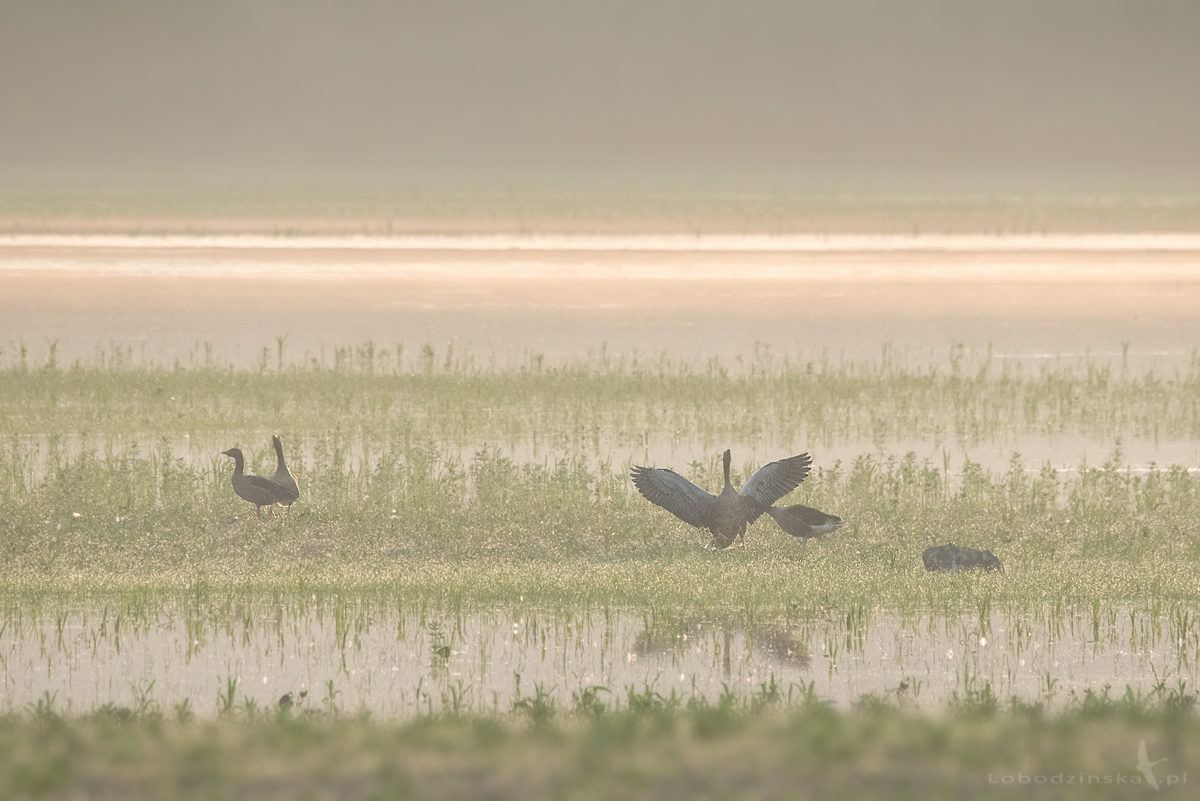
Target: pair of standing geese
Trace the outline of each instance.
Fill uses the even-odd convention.
[[[281,440],[278,435],[272,435],[272,442],[277,458],[276,472],[269,478],[246,474],[244,470],[245,459],[241,449],[234,447],[221,453],[234,459],[235,467],[232,479],[232,485],[236,495],[256,505],[256,515],[261,519],[263,506],[268,507],[268,515],[272,514],[274,505],[279,504],[287,507],[289,514],[291,505],[299,496],[298,485],[293,475],[285,464]]]
[[[665,509],[688,524],[709,530],[712,535],[711,546],[723,549],[744,538],[746,528],[763,514],[771,516],[787,534],[806,539],[832,532],[845,524],[840,518],[803,505],[776,507],[774,503],[800,485],[811,471],[811,457],[806,453],[769,463],[753,474],[739,492],[730,481],[731,451],[726,449],[723,454],[724,487],[719,495],[714,496],[671,470],[637,466],[630,472],[634,485],[647,500]],[[245,474],[244,457],[240,449],[232,448],[221,453],[234,459],[233,488],[238,496],[254,504],[259,519],[263,505],[271,511],[276,503],[289,508],[299,495],[297,482],[285,463],[280,436],[271,437],[277,459],[276,472],[269,478]]]

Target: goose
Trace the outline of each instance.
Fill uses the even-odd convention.
[[[261,507],[268,506],[270,516],[272,505],[288,501],[284,489],[272,481],[264,477],[244,474],[244,457],[242,451],[237,448],[231,448],[221,453],[234,459],[235,467],[232,479],[232,485],[236,495],[256,505],[256,515],[261,519]]]
[[[299,493],[298,485],[294,476],[286,466],[280,437],[273,434],[272,441],[277,458],[277,466],[274,474],[269,478],[282,490],[286,499],[279,502],[287,508],[289,515],[291,504],[298,499]]]
[[[670,512],[685,522],[697,527],[708,529],[712,534],[712,546],[719,549],[727,548],[740,538],[743,542],[747,525],[753,522],[776,501],[795,489],[810,472],[811,457],[806,453],[770,463],[759,469],[746,483],[739,493],[730,482],[731,450],[723,452],[724,489],[715,497],[671,470],[636,466],[630,476],[638,490],[646,499]]]
[[[804,505],[797,504],[785,507],[769,507],[763,510],[773,518],[785,532],[792,536],[807,539],[830,533],[846,525],[841,518]]]

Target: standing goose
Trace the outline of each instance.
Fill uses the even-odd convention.
[[[275,472],[270,478],[282,491],[286,499],[279,502],[286,506],[290,515],[290,505],[298,499],[299,493],[298,485],[293,475],[285,464],[281,440],[278,435],[273,435],[272,440],[277,459],[277,466]]]
[[[632,480],[639,491],[648,501],[660,506],[691,525],[708,529],[712,534],[712,546],[725,549],[744,536],[747,525],[753,522],[776,501],[795,489],[810,472],[811,458],[807,453],[770,463],[759,469],[747,482],[740,492],[733,487],[730,480],[731,452],[727,449],[723,455],[724,487],[718,497],[706,492],[669,469],[635,467],[631,473]]]
[[[232,448],[221,453],[235,459],[235,468],[232,478],[232,485],[236,494],[243,499],[255,504],[257,516],[261,519],[261,507],[268,506],[270,515],[273,504],[287,501],[284,489],[272,481],[264,477],[244,474],[244,457],[242,451],[237,448]]]

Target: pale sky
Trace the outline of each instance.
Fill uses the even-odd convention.
[[[970,185],[1002,176],[1023,180],[1188,186],[1200,173],[1200,4],[1186,0],[750,0],[537,0],[404,2],[273,0],[109,0],[0,0],[0,171],[132,169],[166,172],[191,169],[340,170],[389,174],[676,175],[766,175],[795,183],[862,175],[931,175]]]

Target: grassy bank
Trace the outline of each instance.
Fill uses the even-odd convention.
[[[1151,776],[1169,796],[1188,792],[1200,752],[1200,723],[1192,712],[1194,697],[1171,692],[1150,697],[1090,695],[1060,715],[1048,716],[1037,704],[1002,704],[989,695],[958,699],[940,716],[916,716],[888,699],[864,698],[854,710],[838,713],[809,698],[788,705],[766,690],[749,699],[726,695],[714,702],[630,691],[625,698],[580,694],[571,708],[559,707],[539,695],[518,699],[508,714],[480,717],[441,715],[387,725],[328,709],[230,709],[215,720],[196,721],[184,705],[166,712],[151,704],[137,709],[110,707],[80,719],[61,718],[49,699],[24,713],[0,718],[0,784],[16,798],[209,798],[213,797],[306,798],[382,797],[447,798],[485,795],[490,798],[812,798],[886,796],[891,798],[976,797],[1132,798],[1154,792],[1138,765],[1139,748],[1154,762]]]

